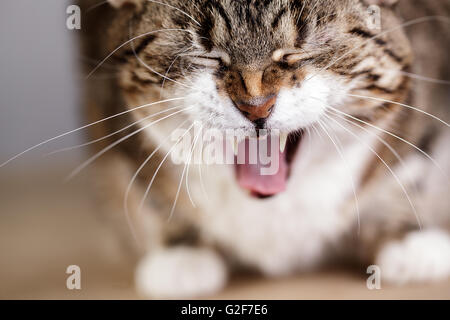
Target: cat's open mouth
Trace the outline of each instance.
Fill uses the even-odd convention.
[[[239,185],[244,189],[249,191],[252,196],[259,198],[266,198],[271,197],[285,191],[291,170],[291,165],[303,138],[303,131],[297,131],[289,134],[285,142],[279,142],[280,136],[271,136],[264,138],[263,143],[267,143],[267,147],[262,154],[267,153],[268,157],[265,159],[260,156],[261,144],[257,142],[258,148],[254,147],[249,139],[240,142],[237,149],[237,154],[235,158],[236,179]],[[238,162],[239,157],[242,161],[245,157],[245,161]],[[275,144],[272,148],[272,146],[275,140]],[[271,170],[267,169],[272,166]]]

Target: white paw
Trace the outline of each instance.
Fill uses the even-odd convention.
[[[145,296],[153,298],[172,299],[178,298],[182,299],[209,295],[218,291],[224,287],[227,276],[226,268],[221,258],[211,250],[185,247],[178,247],[151,253],[142,259],[137,267],[135,280],[138,291]]]
[[[450,277],[450,235],[443,231],[435,229],[413,232],[407,235],[403,240],[394,242],[387,243],[378,254],[376,264],[380,267],[382,279],[393,284],[403,284],[410,283],[431,282]]]

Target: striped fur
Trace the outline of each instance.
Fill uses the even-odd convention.
[[[160,142],[182,119],[201,120],[207,128],[234,129],[250,132],[254,129],[235,108],[231,102],[261,96],[279,95],[283,103],[276,104],[271,118],[264,124],[268,129],[305,130],[325,118],[328,106],[310,99],[322,98],[362,128],[346,124],[369,145],[361,150],[351,135],[333,125],[355,176],[361,216],[359,238],[353,196],[348,187],[340,193],[339,157],[317,140],[312,139],[312,157],[307,170],[299,166],[291,184],[303,192],[303,196],[291,191],[287,206],[311,208],[308,201],[317,201],[318,212],[280,212],[287,223],[271,223],[270,213],[282,207],[278,199],[256,202],[235,191],[232,178],[218,168],[209,190],[217,201],[213,206],[199,198],[200,205],[192,209],[188,197],[182,193],[172,223],[166,224],[163,219],[176,197],[181,170],[163,166],[159,172],[143,217],[132,210],[133,221],[145,243],[145,263],[139,267],[138,286],[147,294],[160,297],[202,295],[221,288],[225,278],[221,259],[262,270],[267,274],[284,274],[317,265],[329,256],[344,255],[369,264],[378,262],[387,270],[395,270],[388,258],[393,254],[389,244],[403,239],[412,232],[420,232],[415,215],[401,188],[385,166],[389,166],[404,181],[409,194],[423,218],[423,227],[439,230],[426,233],[423,242],[445,248],[450,219],[449,185],[430,160],[412,148],[412,143],[436,159],[449,174],[448,126],[400,104],[412,104],[447,121],[449,117],[447,88],[411,79],[409,73],[426,74],[433,78],[449,79],[450,73],[447,51],[450,47],[449,22],[429,21],[403,28],[399,27],[402,22],[425,16],[450,14],[449,1],[417,1],[345,0],[208,0],[112,1],[115,9],[107,4],[87,12],[98,0],[80,0],[84,14],[83,54],[98,62],[120,47],[88,80],[89,118],[93,120],[163,98],[186,96],[195,109],[169,120],[122,143],[98,166],[105,184],[112,178],[126,184],[135,171]],[[184,293],[166,289],[173,284],[167,274],[167,286],[157,287],[145,283],[155,281],[155,275],[145,273],[156,265],[171,268],[170,261],[176,254],[195,266],[200,260],[214,268],[214,279],[199,289],[191,288]],[[101,131],[103,135],[116,131],[130,122],[166,108],[168,103],[143,110],[106,122]],[[168,148],[164,147],[140,173],[132,198],[138,200]],[[374,3],[381,6],[382,30],[371,30],[368,26],[368,5]],[[308,190],[307,184],[320,186],[326,182],[307,179],[329,179],[314,173],[335,172],[336,185],[329,190]],[[232,228],[240,229],[244,220],[253,222],[255,238],[239,237]],[[401,164],[392,149],[402,158],[413,177],[405,178]],[[125,185],[109,200],[119,199],[117,207],[120,213]],[[288,237],[290,226],[297,226],[305,235]],[[265,245],[264,231],[281,247]],[[431,272],[428,277],[411,277],[412,280],[434,280]],[[378,138],[368,138],[363,130],[376,132]],[[199,181],[192,177],[192,189],[199,191]],[[391,135],[372,130],[374,126],[390,131]],[[206,218],[211,211],[217,213],[216,221]],[[450,275],[450,268],[444,268],[441,278]],[[422,243],[420,233],[411,242]],[[110,75],[108,79],[95,79],[102,74]],[[391,271],[387,280],[396,282]],[[450,258],[443,254],[444,267]],[[315,219],[322,214],[321,227]],[[296,101],[308,94],[303,104]],[[118,173],[114,170],[120,166],[125,168]],[[184,275],[197,280],[198,275]],[[367,95],[376,99],[357,98]],[[411,143],[406,144],[393,134]]]

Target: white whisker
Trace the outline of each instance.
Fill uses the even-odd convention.
[[[402,183],[399,178],[386,162],[371,146],[363,141],[355,134],[353,132],[342,125],[336,120],[330,117],[328,117],[328,118],[354,137],[361,143],[365,145],[383,164],[389,171],[396,181],[402,190],[413,211],[415,216],[418,223],[419,228],[422,229],[422,225],[421,220],[413,203],[406,189]]]
[[[181,108],[177,106],[150,115],[140,119],[114,132],[100,138],[78,145],[70,147],[60,149],[47,154],[46,156],[53,155],[59,153],[76,149],[91,145],[109,138],[134,126],[140,123],[157,116],[170,111]]]
[[[193,21],[199,26],[201,26],[201,24],[195,19],[190,15],[184,11],[176,7],[169,4],[158,1],[152,0],[147,0],[147,1],[158,4],[166,6],[171,8],[180,12],[184,15],[188,17]]]
[[[400,163],[404,165],[404,161],[403,160],[395,149],[388,143],[383,139],[376,134],[368,130],[362,126],[346,118],[340,114],[337,113],[333,110],[327,110],[327,112],[328,112],[344,121],[357,127],[370,135],[375,138],[388,148],[393,154]]]
[[[312,124],[312,128],[315,132],[318,137],[319,137],[322,142],[324,142],[324,138],[320,131],[316,128],[315,124]]]
[[[349,165],[348,162],[344,156],[342,151],[342,147],[338,146],[338,145],[331,136],[328,131],[319,119],[318,123],[322,129],[329,138],[333,144],[338,153],[342,160],[346,168],[347,172],[350,176],[350,180],[353,193],[355,201],[355,206],[357,215],[358,235],[359,237],[361,228],[360,217],[360,213],[359,204],[356,191],[355,182]],[[328,118],[330,118],[325,114],[323,115]],[[339,141],[337,137],[335,138]]]
[[[172,136],[168,135],[163,141],[145,160],[136,171],[132,177],[127,187],[124,198],[123,205],[124,211],[126,216],[127,222],[134,237],[137,242],[139,242],[137,237],[136,234],[134,226],[132,222],[128,207],[128,199],[133,185],[139,174],[152,158],[162,147],[170,138]],[[189,120],[187,119],[182,122],[175,130],[179,129],[182,126]]]
[[[450,18],[443,16],[426,16],[422,17],[408,21],[397,26],[393,27],[374,36],[364,41],[360,44],[354,47],[318,71],[311,76],[304,80],[307,81],[311,79],[321,72],[328,69],[332,66],[363,46],[373,40],[381,37],[387,34],[395,31],[399,29],[421,23],[436,20],[434,21],[439,21],[447,23],[450,23]]]
[[[142,198],[139,206],[138,211],[139,212],[141,211],[144,205],[146,199],[148,195],[156,177],[159,171],[166,160],[173,151],[178,144],[184,137],[192,128],[194,125],[193,123],[186,131],[182,136],[180,136],[174,144],[161,161],[154,173],[154,174],[150,182],[147,187],[145,192]]]
[[[98,3],[91,6],[86,9],[86,12],[89,12],[103,5],[108,3],[108,0],[104,1]]]
[[[192,198],[189,188],[189,184],[188,180],[189,176],[189,170],[192,157],[199,138],[201,136],[204,125],[202,125],[197,135],[194,139],[188,159],[186,177],[186,188],[188,196],[194,208],[196,206]]]
[[[102,155],[122,142],[126,140],[144,130],[168,118],[185,111],[195,107],[189,107],[184,109],[180,110],[146,125],[139,129],[129,134],[113,143],[106,147],[79,166],[72,171],[70,175],[66,179],[66,181],[70,180]]]
[[[145,33],[134,37],[121,44],[121,45],[117,47],[100,62],[86,77],[87,80],[92,74],[96,72],[100,66],[102,66],[104,62],[105,62],[118,51],[125,46],[137,39],[160,32],[180,31],[183,32],[191,33],[191,31],[184,29],[158,29],[160,30],[156,30]]]
[[[199,133],[192,144],[191,151],[186,163],[183,169],[180,180],[175,198],[169,215],[168,220],[169,221],[172,219],[179,197],[181,189],[183,183],[183,179],[186,173],[186,171],[189,165],[193,150],[197,141],[196,140],[200,135]],[[194,203],[190,194],[187,180],[186,180],[186,184],[188,196],[193,206],[195,207],[195,203]],[[186,178],[187,179],[187,175]]]
[[[433,158],[427,153],[412,143],[408,141],[393,133],[383,129],[368,122],[357,118],[339,110],[330,106],[328,106],[330,109],[347,117],[371,127],[379,131],[389,135],[407,144],[418,151],[430,160],[441,172],[447,176],[447,175],[440,165],[437,162],[434,158]]]
[[[437,79],[429,77],[423,76],[416,74],[403,71],[398,71],[398,73],[411,78],[423,81],[431,82],[432,83],[439,84],[450,85],[450,81],[448,80]]]
[[[27,149],[17,154],[11,158],[1,164],[0,163],[0,168],[1,168],[24,154],[46,144],[63,137],[68,135],[82,130],[95,125],[106,121],[120,116],[134,111],[140,109],[167,102],[176,101],[186,99],[186,97],[180,97],[176,98],[173,98],[155,102],[136,107],[116,114],[102,119],[91,123],[70,131],[63,133],[52,138],[46,140]]]
[[[449,124],[443,120],[434,115],[415,107],[409,105],[386,99],[376,97],[366,96],[354,94],[346,94],[346,95],[363,99],[368,99],[383,102],[390,103],[405,107],[424,114],[444,124],[450,128],[450,124]]]
[[[357,127],[370,135],[379,141],[390,150],[390,151],[399,162],[402,167],[404,168],[405,172],[407,172],[408,178],[412,189],[417,193],[417,188],[415,185],[409,170],[407,170],[407,167],[405,163],[401,157],[395,149],[386,141],[378,135],[365,128],[357,123],[354,122],[348,119],[332,110],[327,110],[327,112],[328,112],[344,121]]]
[[[180,85],[181,86],[191,89],[195,89],[182,83],[172,79],[162,74],[155,70],[151,67],[144,61],[138,56],[135,50],[134,42],[132,40],[131,44],[131,47],[134,55],[138,62],[150,71],[155,74],[161,77],[165,80],[168,80],[175,83]],[[131,26],[131,21],[129,27],[130,37],[132,33]]]
[[[178,58],[181,56],[181,53],[177,55],[176,56],[171,63],[166,71],[164,75],[163,80],[161,87],[160,94],[160,99],[162,95],[163,90],[164,92],[165,81],[166,83],[166,78],[169,72]],[[188,48],[185,50],[187,51],[193,48],[193,46],[192,46]]]

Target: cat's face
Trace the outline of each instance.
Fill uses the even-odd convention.
[[[251,1],[223,0],[199,0],[185,1],[169,0],[163,4],[144,0],[128,25],[128,36],[137,37],[133,44],[134,49],[123,54],[127,61],[122,65],[120,84],[128,100],[137,103],[149,103],[148,98],[159,92],[166,97],[186,97],[181,103],[184,107],[193,107],[185,112],[193,120],[200,120],[207,127],[223,129],[238,129],[250,135],[257,129],[276,129],[290,136],[287,153],[295,151],[301,141],[298,134],[319,121],[328,111],[337,109],[369,121],[376,121],[393,111],[393,107],[375,100],[362,100],[347,94],[353,94],[399,100],[403,99],[407,91],[407,82],[399,71],[405,70],[410,62],[409,46],[403,33],[398,30],[381,34],[398,23],[389,7],[382,10],[382,30],[370,30],[369,25],[370,17],[365,2],[357,0],[255,0]]]

